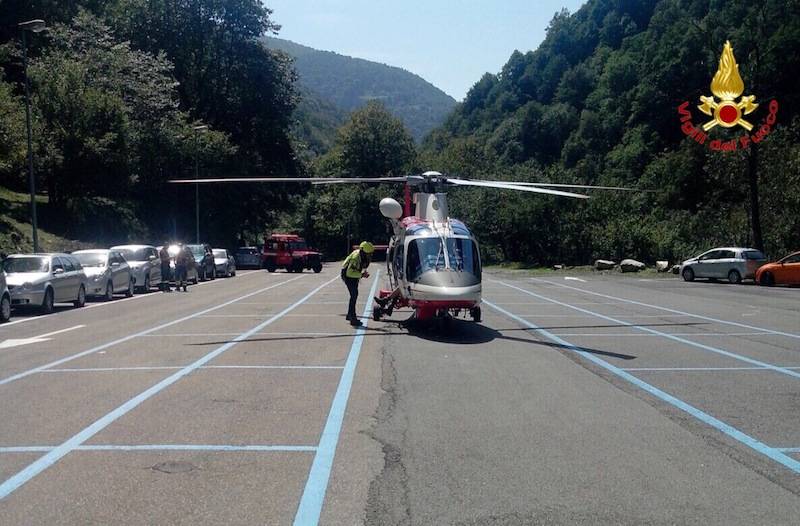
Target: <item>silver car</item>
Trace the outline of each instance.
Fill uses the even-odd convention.
[[[236,249],[235,257],[235,261],[238,268],[261,268],[261,251],[255,247],[240,247]]]
[[[739,283],[744,279],[754,279],[756,270],[767,262],[763,253],[753,248],[723,247],[713,249],[683,262],[680,268],[680,273],[685,281],[692,281],[696,278],[708,278],[712,280],[726,279],[731,283]]]
[[[72,255],[55,253],[56,254],[14,254],[2,262],[11,296],[12,307],[38,306],[44,314],[52,312],[55,303],[71,302],[77,307],[84,307],[88,285],[86,275],[79,261]]]
[[[9,321],[11,314],[11,304],[10,293],[7,286],[4,272],[0,270],[0,323]]]
[[[114,293],[123,293],[127,297],[133,296],[134,290],[133,275],[128,263],[119,251],[102,249],[76,251],[72,253],[80,262],[88,278],[87,295],[97,297],[101,297],[108,301],[112,300]]]
[[[236,267],[234,259],[228,252],[226,249],[212,249],[216,274],[217,276],[228,277],[236,276]]]
[[[143,292],[149,292],[152,286],[160,285],[162,282],[160,261],[156,247],[149,245],[120,245],[109,248],[111,250],[120,252],[127,262],[130,267],[134,281],[134,287]]]

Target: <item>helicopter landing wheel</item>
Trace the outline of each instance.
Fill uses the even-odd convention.
[[[479,307],[474,307],[470,309],[470,315],[475,322],[481,322],[481,308]]]

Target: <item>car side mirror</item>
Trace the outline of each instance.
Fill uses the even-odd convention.
[[[112,268],[113,267],[118,267],[120,265],[119,262],[115,262],[117,261],[111,263]]]
[[[56,268],[53,270],[53,274],[56,275],[62,274],[66,271],[62,268]]]
[[[151,254],[148,257],[149,260],[152,261],[156,260],[157,259],[155,255]]]

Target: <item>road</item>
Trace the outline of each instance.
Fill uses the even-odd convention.
[[[482,323],[456,319],[447,329],[399,326],[407,311],[355,331],[345,321],[346,293],[334,264],[315,275],[249,271],[189,288],[189,292],[153,293],[77,309],[65,307],[48,316],[17,316],[0,328],[0,525],[127,524],[533,525],[538,524],[798,524],[800,498],[800,290],[604,275],[530,277],[517,273],[485,273]],[[370,291],[383,284],[383,271],[361,284],[359,312],[370,313]]]

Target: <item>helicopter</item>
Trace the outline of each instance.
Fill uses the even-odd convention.
[[[387,270],[390,288],[379,290],[378,298],[387,299],[385,305],[375,305],[372,318],[376,321],[392,314],[394,309],[411,307],[414,312],[412,319],[421,321],[433,319],[445,320],[463,313],[476,322],[481,322],[481,287],[482,269],[478,241],[465,223],[450,216],[445,188],[453,186],[485,187],[528,192],[578,199],[589,199],[586,195],[553,188],[568,188],[634,191],[630,188],[602,186],[479,180],[448,177],[437,171],[428,171],[418,175],[354,178],[288,178],[282,177],[250,178],[194,179],[171,180],[172,183],[309,182],[313,185],[381,183],[404,183],[404,205],[389,197],[382,199],[379,205],[380,212],[390,223],[392,231],[387,250]]]

